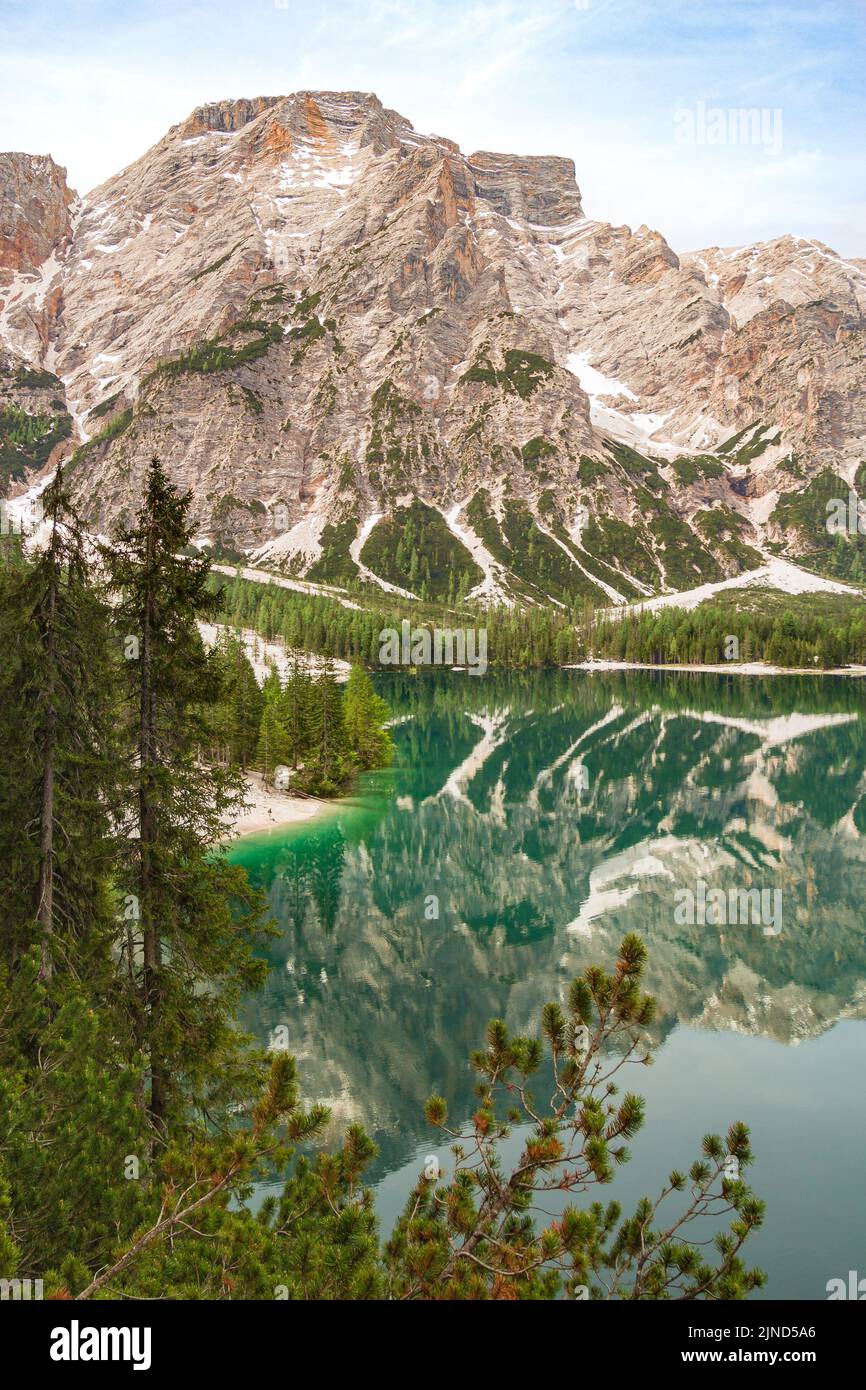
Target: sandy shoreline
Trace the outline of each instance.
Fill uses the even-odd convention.
[[[265,786],[261,774],[248,771],[245,775],[247,806],[238,818],[226,826],[225,842],[249,835],[265,832],[308,820],[327,808],[335,806],[336,802],[313,797],[300,797]]]
[[[768,676],[787,675],[842,676],[863,678],[866,674],[866,665],[853,665],[842,668],[794,668],[780,667],[760,662],[708,664],[663,664],[600,660],[590,660],[582,662],[565,664],[562,669],[584,670],[588,672],[599,671],[635,670]]]

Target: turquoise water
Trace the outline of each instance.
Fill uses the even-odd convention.
[[[630,1072],[626,1084],[647,1098],[647,1122],[609,1193],[628,1205],[696,1157],[702,1135],[741,1119],[751,1126],[757,1159],[751,1181],[768,1206],[766,1226],[751,1243],[751,1258],[769,1273],[768,1297],[823,1299],[828,1279],[866,1272],[866,1106],[863,1083],[866,998],[866,732],[863,685],[853,680],[554,672],[487,674],[483,679],[455,673],[381,678],[378,685],[395,712],[396,765],[364,779],[354,795],[313,822],[241,841],[232,854],[267,892],[282,935],[271,944],[267,987],[247,1004],[243,1021],[262,1039],[285,1026],[307,1096],[332,1106],[334,1137],[349,1119],[362,1120],[381,1151],[370,1173],[385,1228],[392,1222],[435,1139],[423,1120],[423,1101],[434,1090],[444,1095],[455,1118],[471,1111],[473,1078],[466,1061],[492,1015],[536,1032],[540,1008],[589,963],[611,964],[623,933],[638,930],[650,950],[647,986],[656,995],[655,1066]],[[766,890],[780,909],[779,921],[685,920],[676,905],[700,880],[711,889]]]

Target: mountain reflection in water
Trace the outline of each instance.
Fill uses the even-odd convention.
[[[649,948],[647,987],[657,998],[656,1069],[631,1072],[623,1083],[648,1097],[648,1120],[624,1183],[636,1196],[695,1155],[703,1132],[741,1118],[752,1126],[758,1160],[753,1183],[770,1208],[753,1256],[771,1272],[769,1297],[824,1297],[825,1281],[866,1260],[866,1220],[862,1215],[866,1138],[862,1096],[862,1024],[833,1029],[840,1020],[862,1020],[866,1006],[866,727],[863,685],[840,678],[747,678],[635,673],[495,673],[481,680],[454,673],[379,678],[378,687],[395,711],[396,764],[363,780],[355,795],[316,821],[241,842],[232,854],[266,890],[282,935],[268,947],[273,969],[264,990],[248,1002],[243,1021],[261,1038],[286,1024],[306,1097],[330,1104],[336,1132],[350,1118],[363,1122],[380,1147],[370,1178],[382,1184],[389,1216],[404,1198],[421,1155],[435,1143],[421,1113],[427,1095],[440,1092],[456,1118],[470,1112],[474,1079],[466,1061],[492,1016],[537,1033],[539,1009],[589,963],[612,964],[623,933],[637,930]],[[777,936],[758,925],[679,925],[674,894],[700,880],[709,888],[781,890],[782,926]],[[818,1129],[846,1148],[815,1163],[809,1152]],[[803,1253],[792,1260],[793,1221],[805,1232]]]

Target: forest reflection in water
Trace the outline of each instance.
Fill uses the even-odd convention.
[[[760,1239],[764,1264],[780,1266],[773,1296],[818,1297],[856,1229],[866,1257],[866,1220],[843,1219],[847,1200],[860,1212],[866,1150],[861,1081],[866,972],[866,725],[861,682],[839,678],[753,678],[651,673],[490,672],[481,680],[450,672],[382,677],[378,686],[394,710],[395,765],[365,778],[353,796],[312,822],[239,842],[233,853],[269,898],[281,935],[270,944],[271,973],[265,989],[247,1003],[243,1020],[261,1039],[286,1026],[305,1094],[332,1106],[335,1133],[351,1118],[363,1122],[381,1150],[369,1176],[381,1185],[386,1209],[398,1207],[432,1138],[423,1120],[423,1100],[437,1090],[458,1118],[472,1108],[474,1078],[466,1060],[494,1015],[525,1031],[537,1031],[540,1008],[590,963],[611,964],[624,932],[639,931],[650,951],[647,986],[657,998],[656,1065],[624,1083],[648,1097],[648,1121],[625,1185],[645,1192],[655,1153],[661,1176],[693,1157],[703,1131],[743,1118],[755,1131],[757,1189],[765,1171],[784,1209],[795,1206],[812,1245],[794,1267],[772,1219]],[[682,924],[677,891],[705,886],[778,891],[782,928],[773,935],[752,922]],[[810,1156],[817,1125],[848,1147],[816,1165]],[[816,1291],[785,1294],[781,1284]]]

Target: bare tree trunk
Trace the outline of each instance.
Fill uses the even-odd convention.
[[[147,579],[143,605],[140,662],[139,795],[139,893],[143,924],[143,977],[144,1025],[148,1032],[150,1086],[149,1115],[156,1128],[163,1128],[166,1108],[165,1079],[155,1035],[160,1024],[160,974],[162,945],[154,894],[152,852],[156,836],[156,819],[150,773],[157,760],[155,723],[156,701],[152,686],[152,604],[153,526],[151,521],[146,550],[145,564]]]
[[[38,892],[36,917],[41,929],[41,960],[39,978],[45,982],[50,981],[53,974],[52,940],[54,925],[54,822],[55,800],[55,765],[58,719],[56,706],[57,660],[57,645],[56,636],[58,573],[57,556],[57,504],[55,499],[50,550],[46,653],[49,685],[49,702],[42,762],[42,789],[40,815],[40,852]]]
[[[43,768],[40,837],[40,863],[37,920],[41,928],[41,960],[39,978],[49,982],[53,974],[52,941],[54,917],[54,816],[55,784],[56,712],[52,706],[49,712],[43,758]]]

